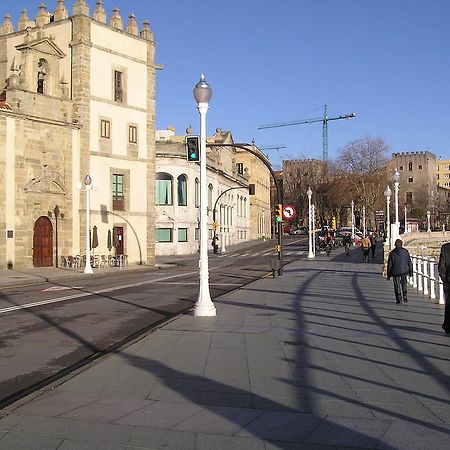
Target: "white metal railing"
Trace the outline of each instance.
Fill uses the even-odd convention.
[[[409,278],[409,284],[420,292],[423,292],[424,295],[431,299],[436,300],[436,303],[441,304],[445,303],[444,297],[443,282],[440,280],[434,258],[426,256],[411,255],[413,266],[413,276]]]

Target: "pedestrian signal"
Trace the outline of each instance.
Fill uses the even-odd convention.
[[[278,222],[282,222],[283,210],[282,204],[277,204],[275,210],[275,220]]]
[[[186,153],[187,161],[190,162],[198,162],[200,159],[200,152],[199,137],[197,136],[187,136],[186,139]]]

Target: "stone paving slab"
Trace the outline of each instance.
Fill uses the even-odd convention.
[[[252,449],[320,450],[331,449],[447,449],[450,438],[450,339],[439,331],[444,309],[411,290],[408,305],[395,305],[392,284],[381,278],[381,265],[338,262],[320,255],[314,260],[300,260],[288,266],[282,277],[259,280],[216,301],[217,318],[196,318],[191,314],[182,316],[118,353],[104,358],[53,389],[9,409],[9,414],[0,419],[0,449],[28,448],[89,449]]]

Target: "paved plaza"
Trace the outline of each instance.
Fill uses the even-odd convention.
[[[331,258],[319,253],[314,260],[302,259],[286,266],[282,277],[261,279],[216,300],[217,316],[213,318],[196,318],[191,314],[180,316],[119,352],[106,356],[54,386],[2,411],[0,422],[0,449],[96,449],[170,449],[189,450],[240,449],[244,450],[301,449],[420,449],[447,450],[450,445],[450,338],[441,332],[443,305],[438,305],[411,289],[408,305],[395,305],[392,283],[381,276],[382,264],[363,263],[354,254],[347,258],[339,248]]]

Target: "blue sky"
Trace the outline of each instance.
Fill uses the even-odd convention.
[[[266,151],[275,166],[283,159],[322,158],[322,124],[300,125],[262,130],[256,128],[262,124],[321,117],[326,103],[329,117],[355,112],[357,118],[328,122],[329,158],[335,158],[338,149],[366,134],[384,138],[391,152],[429,150],[443,159],[450,159],[450,60],[449,56],[450,34],[450,0],[148,0],[104,0],[108,16],[114,7],[118,6],[124,19],[132,12],[140,25],[146,18],[150,21],[157,47],[157,62],[165,66],[157,75],[157,129],[175,126],[179,135],[190,125],[198,132],[199,117],[191,91],[203,71],[213,90],[213,95],[207,117],[208,135],[218,128],[231,131],[236,142],[249,142],[254,138],[258,146],[285,145],[286,149]],[[15,25],[22,8],[26,8],[30,17],[35,18],[40,0],[1,0],[1,14],[11,13]],[[48,11],[54,11],[56,0],[49,0],[45,2]],[[65,0],[70,12],[76,0]],[[92,14],[96,0],[87,0]]]

